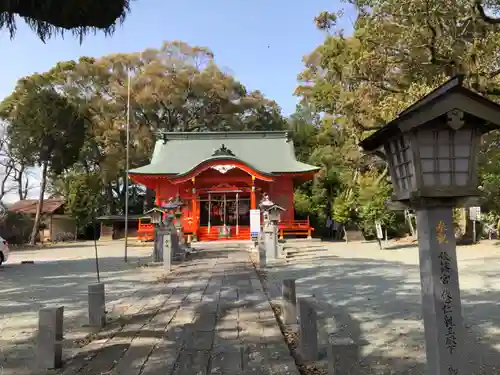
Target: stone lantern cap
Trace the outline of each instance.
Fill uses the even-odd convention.
[[[411,202],[435,199],[455,200],[479,195],[477,176],[477,158],[481,135],[500,127],[500,106],[464,86],[464,75],[459,75],[452,78],[421,99],[411,105],[385,126],[362,141],[360,145],[364,151],[379,154],[387,161],[393,186],[392,201]]]
[[[163,209],[169,211],[176,210],[179,206],[177,202],[174,202],[173,198],[170,198],[168,202],[162,206]]]

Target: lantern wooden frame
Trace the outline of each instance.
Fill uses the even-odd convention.
[[[481,135],[500,127],[500,106],[463,86],[463,76],[456,76],[409,107],[391,122],[361,142],[360,146],[367,152],[383,151],[388,164],[394,191],[393,200],[402,202],[428,198],[449,199],[459,197],[470,197],[479,195],[477,165],[478,151]]]

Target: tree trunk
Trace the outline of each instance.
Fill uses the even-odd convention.
[[[113,189],[110,182],[106,186],[107,206],[107,211],[108,215],[115,215],[116,213],[115,200],[113,193]]]
[[[35,246],[36,240],[39,230],[43,205],[44,196],[46,185],[47,176],[48,162],[46,161],[43,163],[42,172],[40,190],[39,198],[37,208],[34,224],[30,239],[30,244]]]
[[[26,167],[25,166],[21,164],[18,169],[15,176],[17,187],[19,199],[22,200],[26,199],[28,191],[29,184],[29,180],[28,177],[25,172],[26,171]]]

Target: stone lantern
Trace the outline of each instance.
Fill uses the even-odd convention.
[[[157,236],[155,236],[155,251],[158,255],[158,261],[163,261],[165,270],[170,271],[172,257],[173,259],[179,251],[178,236],[175,227],[173,226],[175,217],[178,210],[178,203],[171,197],[168,202],[162,205],[162,209],[165,213],[165,216],[157,232]]]
[[[269,221],[274,222],[277,224],[280,221],[281,217],[281,212],[285,211],[286,210],[282,207],[278,205],[274,204],[274,205],[266,209],[267,216]]]
[[[477,158],[481,135],[500,126],[500,106],[479,95],[463,86],[463,76],[456,76],[406,109],[394,120],[361,142],[360,146],[367,152],[382,154],[388,164],[394,192],[391,200],[401,207],[410,208],[416,210],[417,220],[423,312],[427,357],[427,372],[432,375],[465,374],[463,358],[464,336],[453,221],[453,206],[466,204],[470,197],[478,196]]]
[[[280,219],[280,213],[285,210],[285,209],[277,205],[269,199],[269,195],[264,194],[259,206],[263,216],[263,221],[264,221],[262,230],[263,244],[259,248],[260,261],[259,262],[261,266],[265,266],[268,260],[275,260],[278,256],[278,223]]]
[[[179,194],[177,194],[174,199],[172,203],[176,205],[176,209],[174,214],[175,216],[175,225],[177,229],[178,230],[182,230],[181,220],[182,214],[182,208],[184,205],[184,203]]]
[[[173,219],[175,218],[175,212],[177,211],[178,207],[177,202],[176,204],[171,196],[166,204],[165,204],[161,207],[166,211],[167,215],[165,217],[164,224],[167,225],[171,223],[173,223]]]

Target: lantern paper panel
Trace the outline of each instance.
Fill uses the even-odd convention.
[[[449,128],[436,130],[430,129],[417,131],[417,140],[421,165],[423,186],[428,187],[437,186],[435,187],[466,186],[469,182],[469,170],[471,146],[474,139],[474,135],[472,129],[461,129],[457,131]]]

